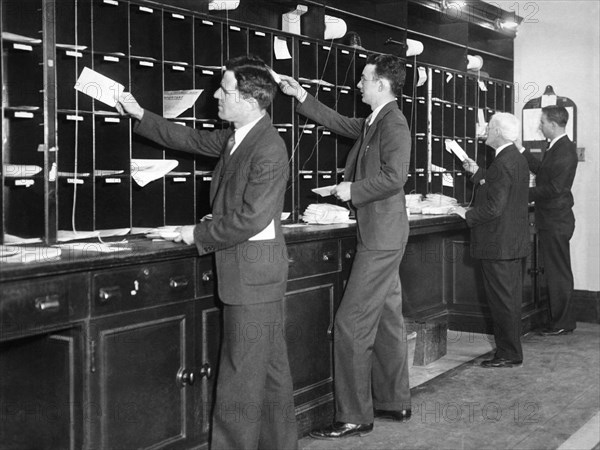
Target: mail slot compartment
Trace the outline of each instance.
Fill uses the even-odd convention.
[[[93,275],[92,284],[92,312],[94,316],[124,311],[194,298],[194,283],[195,259],[183,259],[179,260],[114,269],[99,272]]]
[[[85,274],[75,274],[66,276],[42,278],[33,280],[3,283],[0,288],[2,292],[0,298],[0,340],[27,335],[37,334],[51,328],[55,329],[81,319],[85,317],[87,310],[87,278]]]
[[[210,297],[216,294],[214,259],[211,254],[198,259],[198,278],[196,298]]]
[[[340,270],[340,257],[338,244],[338,240],[329,240],[325,241],[320,241],[289,245],[288,247],[289,267],[289,279],[293,279],[333,272]]]

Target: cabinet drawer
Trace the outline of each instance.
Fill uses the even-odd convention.
[[[87,278],[85,274],[72,275],[5,283],[0,286],[2,294],[0,298],[0,340],[18,336],[36,334],[50,328],[56,328],[84,318],[87,311]]]
[[[194,259],[181,260],[127,267],[95,273],[92,278],[92,315],[99,315],[141,308],[178,301],[193,299],[195,287],[194,283],[195,263]]]
[[[340,257],[338,243],[337,239],[328,241],[321,241],[290,245],[288,246],[289,264],[289,279],[293,279],[333,272],[340,271]]]

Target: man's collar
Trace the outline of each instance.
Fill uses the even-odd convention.
[[[509,142],[500,146],[495,149],[495,156],[499,156],[497,155],[504,149],[514,144],[511,142]]]
[[[393,101],[395,102],[396,100],[394,99],[382,104],[373,110],[369,117],[371,118],[367,124],[369,126],[373,123],[380,111],[387,105]]]
[[[567,135],[566,131],[565,133],[562,134],[558,136],[551,140],[551,141],[547,149],[548,150],[550,150],[552,147],[558,140]]]

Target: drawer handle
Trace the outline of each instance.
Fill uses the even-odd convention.
[[[205,363],[201,366],[200,373],[200,378],[206,377],[204,378],[210,379],[212,375],[212,369],[210,365],[211,364]]]
[[[203,272],[202,275],[202,281],[205,283],[211,282],[213,278],[213,274],[212,270],[208,270],[210,271]]]
[[[328,261],[334,257],[334,253],[332,252],[324,252],[321,259],[324,261]]]
[[[190,386],[194,384],[195,380],[195,375],[193,371],[189,371],[185,369],[180,369],[177,375],[177,381],[180,383],[181,387],[188,385]]]
[[[189,285],[189,281],[186,277],[180,276],[182,277],[174,277],[170,278],[169,283],[170,288],[175,289],[184,289]]]
[[[353,252],[349,250],[347,251],[346,251],[345,255],[345,259],[352,259],[353,255]]]
[[[58,295],[49,295],[35,299],[35,308],[40,311],[54,311],[60,309],[60,301]]]
[[[121,297],[121,292],[119,286],[115,286],[111,287],[99,288],[99,299],[101,303],[108,303],[109,301],[113,301]]]

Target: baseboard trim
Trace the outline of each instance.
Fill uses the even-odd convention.
[[[572,297],[572,300],[576,321],[592,323],[600,323],[600,292],[596,291],[574,290]]]

